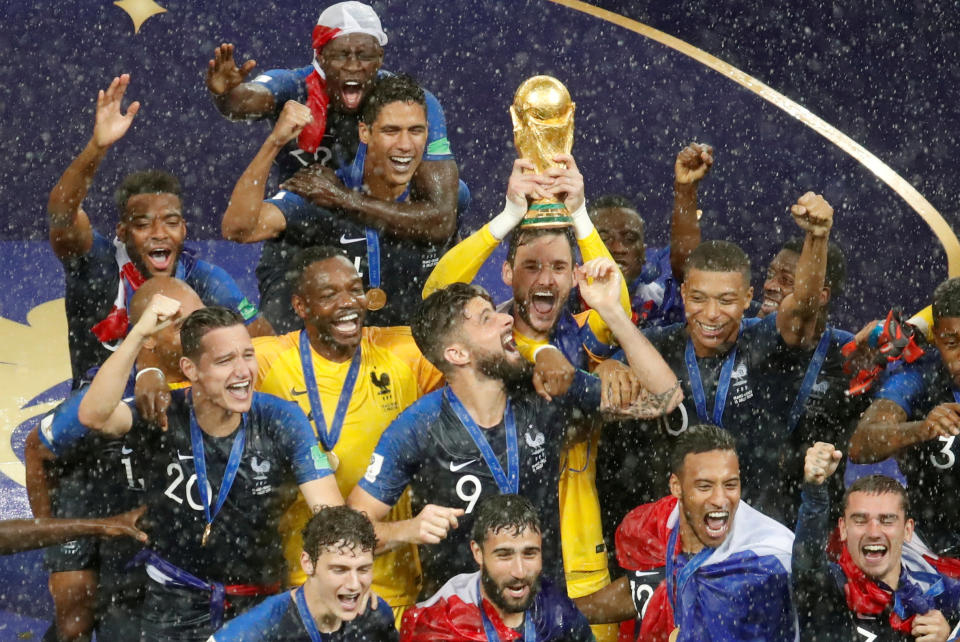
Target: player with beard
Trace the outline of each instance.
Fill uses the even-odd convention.
[[[143,455],[127,441],[104,438],[87,430],[77,419],[78,408],[87,388],[82,388],[40,420],[39,426],[27,434],[24,450],[27,494],[35,517],[102,517],[129,510],[144,504]],[[139,549],[134,542],[123,540],[102,541],[89,537],[69,540],[45,551],[45,566],[50,571],[49,586],[55,609],[55,634],[59,640],[88,640],[95,626],[101,639],[124,639],[138,637],[137,615],[142,599],[144,576],[125,573],[125,566]],[[130,372],[124,397],[134,397],[134,388],[151,377],[161,376],[160,383],[169,390],[188,386],[179,368],[180,353],[179,324],[173,323],[148,340],[137,358],[138,364],[149,363],[153,366]],[[130,304],[131,320],[136,324],[154,294],[161,294],[179,302],[185,314],[204,307],[197,294],[184,282],[165,276],[155,276],[145,282],[132,297]],[[86,374],[91,381],[96,370]]]
[[[157,275],[173,276],[189,284],[205,303],[233,308],[242,314],[251,335],[273,334],[269,324],[242,294],[233,279],[223,269],[201,260],[183,246],[186,232],[178,179],[160,170],[128,175],[115,193],[115,200],[121,214],[116,227],[116,237],[111,241],[94,230],[82,204],[96,172],[110,147],[125,135],[139,110],[139,102],[132,102],[124,114],[121,105],[130,77],[125,74],[114,79],[106,91],[101,90],[98,97],[94,130],[91,139],[62,175],[50,194],[48,205],[51,247],[64,266],[66,281],[66,301],[73,388],[79,388],[87,370],[103,363],[129,328],[127,308],[130,298],[144,280]]]
[[[290,283],[286,276],[291,258],[300,249],[317,245],[339,245],[364,276],[373,325],[405,325],[419,300],[420,289],[445,245],[404,233],[400,226],[382,225],[356,220],[345,208],[325,209],[287,188],[264,202],[265,187],[271,159],[312,120],[308,107],[290,100],[285,105],[275,127],[252,162],[238,180],[222,222],[222,231],[226,239],[246,243],[276,240],[266,246],[257,273],[261,291],[261,302],[279,328],[287,332],[302,327],[302,321],[290,308]],[[338,179],[350,189],[386,203],[408,200],[411,180],[421,162],[429,131],[424,93],[408,76],[391,76],[379,80],[364,103],[359,124],[361,143],[353,163],[337,170]]]
[[[798,640],[796,619],[791,602],[790,585],[792,534],[786,527],[756,511],[741,499],[741,473],[732,434],[714,425],[695,425],[687,429],[679,438],[670,458],[670,495],[654,503],[641,505],[628,514],[616,531],[617,559],[627,574],[597,593],[578,601],[578,605],[591,622],[613,622],[636,619],[634,625],[625,625],[621,639],[663,642],[699,642],[703,640]]]
[[[419,544],[424,583],[421,595],[432,595],[451,573],[466,572],[471,567],[466,538],[477,502],[484,497],[505,493],[522,494],[539,506],[544,515],[545,573],[561,586],[564,581],[559,532],[558,477],[565,435],[575,416],[588,423],[597,417],[601,408],[599,379],[578,370],[566,392],[548,401],[529,388],[530,366],[518,351],[513,336],[513,316],[496,311],[487,293],[479,287],[456,282],[426,298],[412,324],[413,335],[425,356],[445,375],[448,386],[419,400],[398,417],[381,437],[365,475],[350,495],[347,503],[372,517],[382,546],[388,549],[409,541]],[[577,268],[575,274],[585,301],[601,314],[627,354],[634,373],[654,400],[657,413],[675,403],[676,378],[637,330],[619,303],[622,277],[611,259],[597,259]],[[382,521],[410,484],[417,518],[400,522]],[[637,410],[617,407],[611,410],[629,413]]]
[[[293,260],[290,273],[294,285],[293,306],[306,329],[277,337],[264,337],[254,340],[259,370],[257,389],[299,404],[304,413],[313,420],[318,443],[337,463],[335,474],[341,495],[348,496],[365,471],[378,440],[391,421],[421,396],[439,387],[443,376],[423,357],[412,338],[409,327],[378,328],[366,326],[366,299],[361,278],[353,264],[337,249],[329,246],[305,249]],[[377,557],[373,566],[374,591],[400,613],[417,599],[419,567],[415,546],[409,544]],[[306,578],[298,561],[303,548],[300,533],[312,513],[302,498],[289,510],[284,520],[285,546],[292,584],[301,584]],[[395,520],[412,518],[409,494],[405,494],[388,518]]]
[[[679,287],[682,281],[684,264],[691,251],[700,243],[701,238],[698,215],[697,194],[699,183],[709,171],[713,163],[713,149],[708,145],[692,143],[678,153],[674,167],[674,198],[670,246],[663,248],[645,248],[645,222],[632,202],[625,197],[612,195],[603,196],[590,203],[589,214],[602,240],[621,270],[628,285],[635,323],[641,328],[663,326],[683,321],[683,310]]]
[[[526,640],[580,642],[594,639],[588,623],[569,598],[547,578],[542,578],[542,526],[535,507],[523,496],[506,494],[485,498],[476,509],[470,548],[479,571],[454,576],[433,596],[405,615],[400,637],[405,642],[433,642],[441,640],[501,640],[519,638]]]
[[[298,561],[307,579],[302,587],[269,598],[224,626],[207,642],[287,642],[291,640],[306,640],[332,642],[390,642],[399,639],[388,605],[381,600],[378,608],[364,609],[365,602],[372,597],[378,599],[371,592],[376,538],[372,525],[364,515],[344,506],[323,508],[309,520],[303,532],[303,546]]]
[[[144,469],[144,484],[151,521],[151,548],[138,555],[149,575],[141,621],[146,639],[206,639],[228,617],[251,606],[253,596],[277,593],[282,583],[283,557],[277,534],[278,520],[293,498],[289,487],[295,482],[312,508],[343,503],[332,473],[303,413],[293,404],[253,391],[257,372],[254,348],[238,314],[220,306],[194,311],[179,328],[183,354],[179,367],[191,384],[189,391],[173,391],[165,431],[145,423],[136,410],[121,400],[127,376],[140,349],[150,337],[178,318],[179,302],[156,294],[129,335],[97,373],[76,413],[81,424],[104,434],[134,439],[135,447],[152,454]]]

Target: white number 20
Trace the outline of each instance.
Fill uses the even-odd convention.
[[[468,503],[464,513],[471,513],[481,495],[482,488],[480,480],[474,475],[469,474],[461,477],[458,481],[456,487],[456,492],[459,498]],[[472,484],[472,491],[468,494],[465,490],[467,483]]]
[[[172,481],[163,494],[179,504],[183,504],[183,498],[177,496],[176,492],[178,488],[184,480],[185,475],[181,466],[175,463],[168,464],[167,471],[168,476],[173,475],[174,477]],[[199,501],[194,499],[195,488],[197,481],[197,474],[193,474],[187,479],[184,490],[184,495],[189,506],[196,511],[203,511],[203,506]],[[209,498],[212,491],[208,481],[207,488]]]

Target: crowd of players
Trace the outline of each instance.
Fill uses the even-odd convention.
[[[513,163],[503,210],[467,239],[457,238],[458,215],[470,204],[446,135],[443,109],[413,78],[381,70],[387,37],[373,9],[355,1],[325,8],[313,33],[314,60],[299,70],[275,70],[250,78],[255,62],[236,63],[233,44],[219,46],[209,64],[206,83],[218,111],[232,120],[268,120],[273,127],[234,187],[221,223],[224,239],[261,243],[259,310],[227,273],[188,248],[179,182],[162,170],[131,174],[115,191],[119,216],[112,239],[97,232],[82,205],[99,164],[134,122],[140,104],[122,105],[131,80],[121,75],[99,93],[92,137],[52,189],[48,207],[51,247],[64,266],[73,393],[29,434],[25,451],[28,496],[36,519],[0,523],[2,551],[45,546],[56,615],[47,640],[247,640],[897,640],[946,641],[960,630],[960,549],[954,475],[960,429],[960,280],[948,280],[935,291],[927,340],[891,315],[854,335],[828,324],[829,301],[843,289],[846,269],[842,250],[829,242],[834,210],[811,191],[790,207],[799,232],[770,262],[760,301],[754,301],[750,260],[733,241],[700,239],[697,190],[714,161],[710,146],[691,143],[676,156],[670,247],[645,248],[643,218],[627,199],[608,195],[589,202],[574,157],[563,155],[541,176],[525,158]],[[501,242],[509,246],[501,274],[513,297],[499,303],[470,281]],[[567,228],[520,228],[530,200],[559,198],[573,217]],[[849,394],[852,363],[875,363],[870,394]],[[275,170],[280,191],[266,192]]]

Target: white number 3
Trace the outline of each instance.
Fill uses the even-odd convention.
[[[930,460],[934,467],[941,469],[949,469],[955,464],[955,457],[952,447],[956,436],[948,436],[950,437],[940,436],[937,438],[944,444],[940,451],[930,455]]]

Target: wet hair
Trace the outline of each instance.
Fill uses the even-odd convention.
[[[842,293],[844,288],[847,274],[847,262],[843,250],[833,242],[828,242],[827,263],[825,273],[825,285],[831,289],[831,298]],[[804,240],[799,238],[791,238],[782,246],[781,251],[785,250],[793,252],[799,255],[802,251]]]
[[[394,102],[415,103],[423,107],[425,115],[427,110],[424,91],[411,76],[404,74],[387,75],[377,79],[372,89],[365,98],[360,110],[360,121],[368,126],[372,126],[384,106]]]
[[[933,294],[932,315],[934,323],[938,322],[941,317],[956,318],[960,317],[960,278],[951,278],[940,284],[935,290]]]
[[[736,455],[736,443],[734,437],[724,429],[712,424],[699,424],[690,426],[678,438],[671,454],[670,465],[670,472],[677,475],[681,472],[685,458],[688,454],[699,454],[716,450],[733,451]]]
[[[689,256],[684,267],[684,278],[688,276],[691,270],[695,269],[710,272],[739,272],[744,276],[745,282],[749,284],[751,277],[751,266],[749,257],[745,254],[741,248],[732,242],[720,240],[713,240],[704,242],[697,246]]]
[[[148,170],[131,174],[125,177],[120,185],[114,193],[114,199],[122,218],[126,215],[126,206],[130,197],[140,194],[168,193],[181,198],[181,188],[179,180],[170,173],[159,170]]]
[[[514,494],[501,494],[488,497],[481,501],[474,512],[474,520],[472,530],[472,540],[481,546],[489,534],[497,534],[507,529],[511,535],[516,536],[528,529],[542,534],[540,518],[533,504],[525,497]]]
[[[568,226],[560,228],[522,228],[518,227],[513,230],[509,236],[508,241],[508,247],[506,261],[509,265],[513,266],[517,252],[520,247],[531,243],[537,239],[547,236],[556,235],[563,235],[566,239],[570,247],[572,260],[575,261],[576,254],[578,246],[574,233],[573,228]]]
[[[889,476],[878,474],[873,474],[859,478],[846,489],[842,501],[842,510],[845,514],[849,501],[850,495],[855,492],[861,492],[873,495],[894,494],[900,497],[901,507],[906,517],[909,513],[909,502],[906,491],[899,481]]]
[[[485,289],[480,286],[457,282],[434,292],[421,302],[411,322],[411,332],[418,347],[423,354],[437,369],[446,374],[450,368],[443,354],[451,339],[451,335],[459,330],[465,318],[464,314],[467,304],[476,297],[480,297],[493,304],[492,299]]]
[[[244,319],[237,311],[219,306],[212,306],[196,310],[185,319],[180,331],[181,346],[183,355],[194,361],[203,354],[202,338],[209,332],[216,329],[244,325]]]
[[[285,274],[285,278],[292,287],[294,293],[300,294],[304,285],[303,277],[308,268],[315,263],[338,257],[347,258],[342,249],[328,245],[314,246],[303,249],[296,253],[291,261]]]
[[[312,516],[302,531],[303,549],[308,555],[311,562],[315,563],[324,550],[332,547],[353,549],[351,550],[371,553],[375,550],[377,541],[373,525],[365,514],[344,505],[337,506],[325,506]]]

